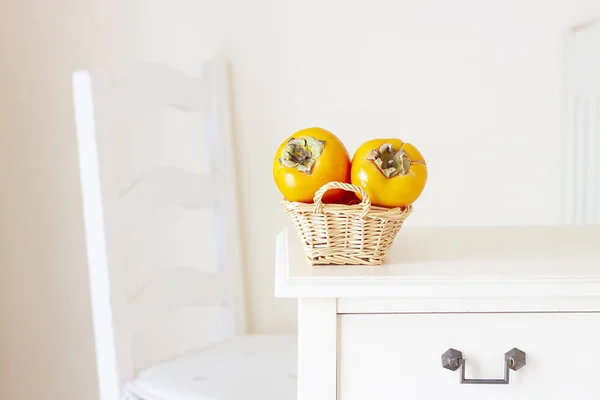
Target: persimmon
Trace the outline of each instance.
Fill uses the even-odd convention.
[[[315,192],[325,184],[332,181],[349,182],[351,163],[349,154],[346,148],[339,138],[329,131],[318,127],[312,127],[300,130],[289,137],[280,145],[276,153],[273,164],[273,174],[276,185],[281,193],[288,201],[297,202],[312,203]],[[325,193],[323,201],[327,203],[335,203],[341,201],[344,191],[340,190],[330,190]]]
[[[367,141],[358,148],[353,157],[351,168],[351,183],[363,188],[368,195],[373,205],[392,208],[397,207],[403,207],[413,204],[421,195],[426,185],[428,174],[426,162],[423,156],[416,147],[399,139],[394,138],[388,139],[382,138]]]

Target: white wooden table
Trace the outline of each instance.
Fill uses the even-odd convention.
[[[434,399],[442,396],[446,399],[589,400],[600,398],[600,386],[596,381],[600,358],[600,226],[575,227],[502,228],[405,228],[399,234],[383,265],[376,267],[309,267],[304,260],[300,242],[291,228],[283,230],[277,238],[276,297],[299,299],[298,400]],[[514,366],[515,358],[505,363],[505,354],[514,348],[524,351],[526,364],[516,371],[508,369],[509,384],[496,384],[505,377],[505,366]],[[463,367],[467,379],[494,379],[495,383],[458,383]],[[463,355],[450,360],[441,356],[449,349],[460,351]],[[443,360],[456,362],[454,371],[443,367]]]

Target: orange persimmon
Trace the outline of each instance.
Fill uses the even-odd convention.
[[[417,148],[410,144],[394,138],[390,139],[381,138],[367,141],[360,146],[353,156],[351,170],[351,183],[358,186],[362,187],[369,196],[372,204],[385,207],[403,207],[413,204],[422,193],[426,184],[428,175],[427,166],[424,158]]]
[[[280,145],[274,158],[273,167],[273,174],[276,185],[281,193],[287,201],[311,203],[316,191],[325,184],[332,181],[349,182],[351,165],[349,153],[339,138],[332,133],[322,128],[314,127],[300,130],[288,138]],[[323,201],[327,203],[340,202],[344,194],[343,190],[330,190],[323,196]]]

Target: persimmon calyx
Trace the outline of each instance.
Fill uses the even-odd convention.
[[[408,173],[412,161],[405,151],[401,148],[397,150],[389,143],[385,143],[378,148],[380,149],[373,149],[367,158],[375,163],[379,169],[388,179],[398,175],[404,175]]]
[[[299,171],[310,174],[313,166],[315,165],[316,161],[321,155],[324,149],[325,141],[308,136],[301,136],[303,137],[291,138],[286,144],[279,159],[280,164],[288,168],[295,168]]]

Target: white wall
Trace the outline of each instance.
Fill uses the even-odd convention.
[[[95,379],[75,141],[71,104],[70,73],[75,69],[93,67],[119,67],[150,60],[166,61],[185,69],[193,69],[202,56],[217,51],[232,60],[235,92],[235,121],[244,168],[241,173],[246,244],[248,300],[252,311],[251,329],[260,332],[292,331],[295,326],[295,304],[273,298],[273,238],[285,220],[270,172],[273,153],[280,141],[299,128],[319,124],[340,134],[352,152],[366,135],[398,135],[436,151],[427,132],[437,132],[442,144],[459,135],[474,137],[483,127],[514,139],[531,130],[558,135],[562,40],[568,25],[600,15],[600,5],[594,0],[415,1],[281,0],[155,0],[84,2],[75,0],[0,2],[0,111],[1,152],[0,249],[2,264],[0,283],[0,398],[64,400],[94,397],[83,392],[95,389]],[[423,207],[433,202],[424,197]]]
[[[561,141],[561,103],[565,39],[571,25],[600,16],[600,3],[592,0],[514,0],[492,1],[468,0],[430,0],[412,1],[285,0],[273,2],[272,37],[268,40],[273,56],[264,61],[262,76],[271,74],[272,84],[262,89],[260,105],[247,106],[257,96],[249,92],[238,92],[238,123],[247,146],[252,146],[249,137],[261,135],[268,150],[249,154],[248,162],[254,161],[259,172],[245,170],[247,188],[258,188],[263,195],[246,198],[247,224],[263,233],[249,236],[250,285],[256,330],[285,330],[292,326],[295,313],[292,305],[272,299],[271,243],[264,243],[264,237],[272,237],[286,218],[280,210],[277,192],[268,176],[272,152],[286,135],[306,126],[321,125],[339,134],[351,153],[364,141],[373,137],[397,136],[414,144],[423,151],[430,167],[430,180],[406,225],[551,224],[559,223],[563,210],[560,153]],[[499,163],[507,165],[506,171],[496,167]],[[274,216],[269,220],[263,219],[268,212]]]

